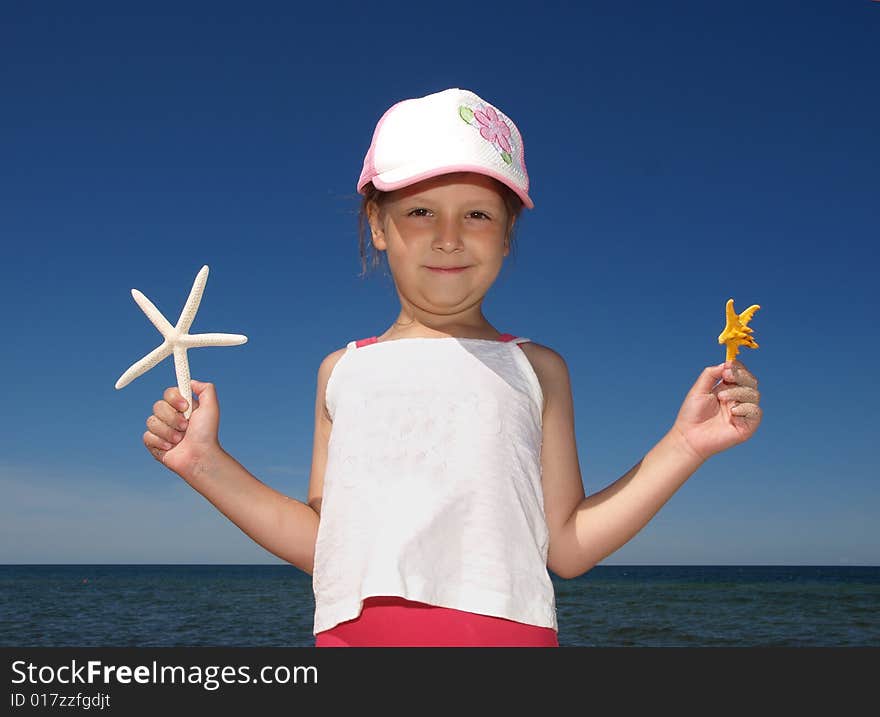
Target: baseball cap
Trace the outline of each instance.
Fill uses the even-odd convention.
[[[400,101],[389,108],[380,119],[375,129],[357,186],[358,192],[363,194],[365,185],[371,182],[380,191],[393,191],[432,177],[454,172],[474,172],[493,177],[513,190],[528,208],[535,206],[528,194],[529,180],[525,164],[522,138],[516,126],[504,113],[469,90],[452,88],[421,97]]]

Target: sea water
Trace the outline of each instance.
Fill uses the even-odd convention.
[[[599,566],[577,579],[563,580],[553,576],[557,599],[560,646],[668,646],[731,647],[764,646],[809,647],[880,646],[880,567],[822,566]],[[313,646],[312,621],[314,606],[311,577],[288,565],[0,565],[0,647],[153,647],[176,646],[305,647]]]

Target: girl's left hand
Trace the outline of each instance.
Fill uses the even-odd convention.
[[[689,446],[702,460],[747,440],[753,435],[761,421],[762,411],[758,404],[760,395],[757,389],[758,381],[739,360],[731,360],[719,365],[706,368],[700,376],[685,398],[674,425]]]

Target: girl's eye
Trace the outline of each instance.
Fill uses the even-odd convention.
[[[428,217],[432,216],[431,210],[424,208],[416,208],[408,211],[408,216],[417,217]],[[475,210],[468,213],[466,217],[480,220],[488,220],[491,218],[484,212],[479,210]]]

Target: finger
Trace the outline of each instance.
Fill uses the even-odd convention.
[[[757,389],[738,385],[733,385],[717,392],[717,396],[721,401],[744,403],[752,403],[759,404],[760,395]],[[723,387],[728,384],[722,384]]]
[[[155,447],[149,447],[148,450],[155,460],[165,465],[165,458],[169,452]]]
[[[173,448],[173,445],[149,431],[144,433],[143,438],[144,445],[155,457],[159,458],[158,454],[160,453],[164,454],[164,452]]]
[[[171,444],[178,444],[183,438],[184,432],[177,430],[173,427],[165,423],[153,414],[147,418],[146,424],[150,433]]]
[[[155,403],[153,407],[153,412],[161,421],[175,429],[183,431],[187,427],[188,422],[182,411],[177,410],[165,400],[160,400]]]
[[[741,362],[737,360],[725,362],[722,379],[725,383],[751,387],[752,388],[757,388],[758,382],[756,378],[749,372]]]
[[[725,364],[718,364],[720,365],[706,367],[701,373],[691,390],[691,394],[703,394],[710,393],[714,386],[721,378]]]
[[[730,408],[730,414],[741,418],[754,419],[760,419],[762,415],[762,410],[758,405],[751,403],[740,403]]]
[[[186,410],[189,404],[181,395],[177,387],[173,386],[166,389],[163,394],[164,400],[173,407],[182,412]]]
[[[215,384],[208,382],[204,382],[196,380],[191,380],[191,385],[196,398],[196,406],[200,403],[209,404],[213,405],[217,403],[217,398]]]

